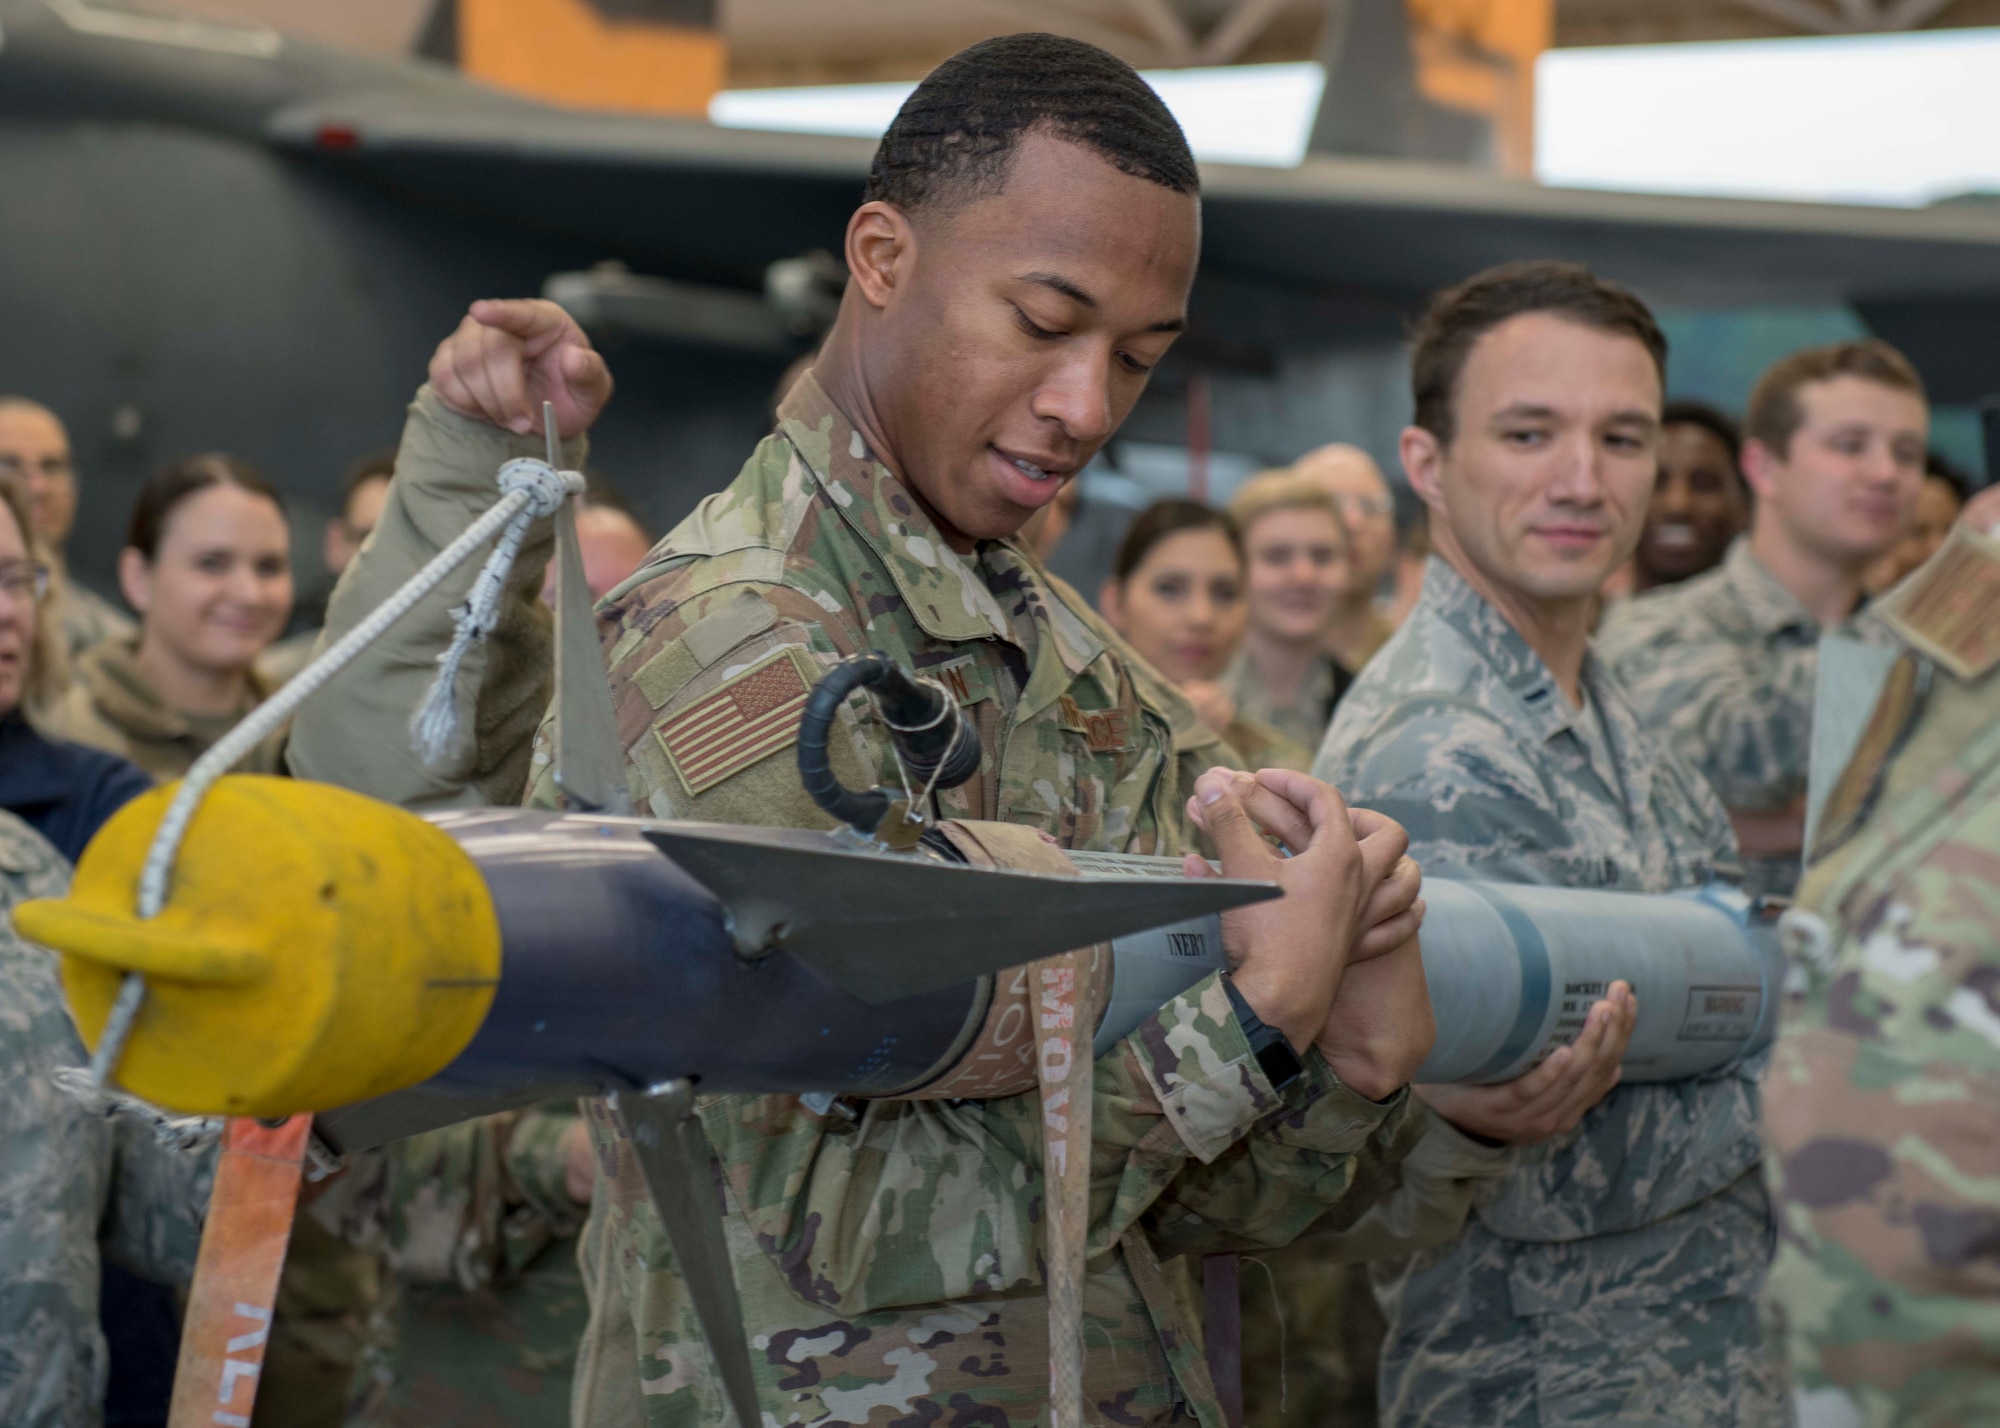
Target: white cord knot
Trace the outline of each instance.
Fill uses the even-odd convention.
[[[523,490],[529,494],[530,503],[527,509],[530,520],[553,514],[567,495],[582,492],[585,478],[579,472],[556,469],[546,462],[535,458],[515,458],[504,464],[497,474],[497,481],[504,496]]]
[[[512,507],[508,522],[464,601],[453,610],[454,638],[437,660],[438,672],[411,720],[412,746],[427,766],[443,762],[457,746],[462,725],[457,686],[462,664],[474,645],[485,640],[497,624],[509,574],[529,526],[540,517],[553,514],[567,495],[583,488],[583,476],[576,471],[559,471],[545,461],[520,457],[503,464],[497,477],[504,494],[496,510]]]

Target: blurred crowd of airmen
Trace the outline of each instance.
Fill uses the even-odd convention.
[[[782,731],[718,742],[685,731],[800,700],[831,660],[872,648],[945,683],[981,730],[981,774],[936,798],[940,815],[1008,823],[1072,849],[1220,854],[1226,871],[1279,880],[1288,898],[1232,932],[1233,968],[1171,1001],[1095,1066],[1085,1388],[1091,1421],[1122,1424],[1880,1425],[2000,1422],[2000,1174],[1992,1109],[2000,1047],[2000,510],[1927,459],[1923,383],[1893,348],[1862,340],[1787,357],[1750,394],[1745,424],[1665,397],[1667,342],[1639,298],[1569,263],[1517,263],[1437,294],[1417,334],[1400,465],[1422,513],[1399,567],[1391,491],[1364,452],[1334,446],[1244,484],[1227,511],[1163,502],[1133,522],[1092,605],[1046,568],[1080,470],[1115,431],[1182,327],[1197,254],[1198,176],[1177,126],[1129,67],[1088,45],[1032,34],[974,45],[919,85],[884,138],[847,237],[848,289],[835,327],[738,476],[654,546],[608,495],[591,582],[631,793],[652,815],[817,828]],[[438,350],[395,457],[357,467],[327,541],[326,633],[274,644],[291,603],[283,502],[241,462],[192,457],[147,485],[119,569],[137,623],[63,574],[75,484],[59,422],[31,401],[1,400],[0,903],[53,894],[97,825],[150,782],[173,777],[326,638],[339,635],[491,501],[495,468],[539,449],[546,400],[572,466],[613,387],[606,364],[558,307],[482,302]],[[618,1123],[588,1103],[479,1120],[355,1159],[301,1204],[256,1405],[255,1423],[714,1423],[725,1409],[686,1291]],[[1001,1425],[1048,1421],[1036,1092],[956,1083],[860,1106],[743,1095],[703,1103],[767,1423]],[[1499,1086],[1407,1086],[1430,1044],[1410,858],[1425,874],[1658,894],[1726,877],[1797,904],[1784,925],[1793,968],[1776,1046],[1694,1082],[1619,1084],[1637,1004],[1618,982],[1540,1066]],[[198,1236],[212,1158],[162,1121],[102,1113],[68,1089],[84,1059],[49,957],[0,928],[0,1127],[0,1421],[87,1426],[105,1419],[108,1357],[158,1367]],[[546,525],[529,537],[495,633],[466,663],[475,736],[431,766],[402,737],[466,571],[249,762],[418,808],[553,803]],[[1804,846],[1818,643],[1833,633],[1896,652],[1880,701]],[[849,704],[832,756],[848,784],[894,780],[882,729]],[[1241,1306],[1202,1301],[1203,1256],[1248,1255]],[[113,1392],[112,1422],[161,1421],[143,1373]],[[1251,1050],[1271,1027],[1292,1053],[1287,1067]]]

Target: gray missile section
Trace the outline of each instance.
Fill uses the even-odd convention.
[[[1769,1042],[1784,965],[1774,928],[1762,925],[1741,892],[1724,884],[1657,896],[1519,885],[1432,880],[1425,883],[1424,963],[1439,1035],[1415,1081],[1492,1083],[1519,1076],[1580,1031],[1589,1008],[1618,979],[1632,985],[1640,1014],[1624,1063],[1625,1080],[1638,1082],[1670,1081],[1715,1071]]]
[[[1498,1082],[1520,1075],[1580,1030],[1589,1008],[1618,979],[1632,984],[1640,1014],[1623,1067],[1629,1082],[1667,1081],[1713,1072],[1767,1043],[1771,1035],[1784,962],[1773,923],[1727,883],[1658,896],[1430,878],[1423,886],[1427,912],[1420,940],[1438,1034],[1432,1053],[1413,1079],[1421,1083]],[[1223,965],[1219,918],[1208,917],[1113,938],[1114,981],[1095,1047],[1100,1056],[1168,999]],[[1085,876],[1185,880],[1178,859],[1071,853]]]

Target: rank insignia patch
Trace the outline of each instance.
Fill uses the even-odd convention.
[[[762,759],[796,743],[799,721],[809,694],[808,683],[788,649],[779,650],[661,722],[654,731],[690,796],[700,795]]]

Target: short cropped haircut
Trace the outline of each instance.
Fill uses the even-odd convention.
[[[1021,33],[983,41],[953,55],[931,72],[902,105],[876,150],[867,181],[865,200],[888,202],[910,216],[928,209],[948,209],[1001,192],[1015,151],[1023,136],[1039,129],[1087,147],[1121,171],[1181,193],[1197,193],[1200,179],[1183,131],[1154,90],[1126,62],[1088,43],[1044,33]]]
[[[1197,502],[1183,499],[1164,499],[1149,505],[1135,517],[1119,546],[1113,564],[1114,578],[1121,584],[1130,578],[1159,543],[1171,536],[1190,531],[1215,530],[1224,535],[1241,559],[1243,553],[1240,531],[1229,514]]]
[[[1749,401],[1745,423],[1745,434],[1782,458],[1788,456],[1791,439],[1803,423],[1805,414],[1798,395],[1805,386],[1843,376],[1856,377],[1927,399],[1921,377],[1903,353],[1879,339],[1868,338],[1803,349],[1777,361],[1756,383]]]
[[[1677,425],[1690,425],[1699,427],[1715,437],[1727,450],[1733,463],[1740,459],[1741,433],[1736,422],[1718,408],[1705,402],[1689,399],[1677,399],[1666,402],[1662,412],[1661,422],[1662,428]]]
[[[1240,532],[1247,534],[1254,524],[1264,516],[1281,510],[1310,509],[1330,514],[1340,531],[1343,547],[1348,541],[1348,532],[1338,506],[1329,492],[1317,479],[1286,469],[1275,469],[1258,473],[1242,484],[1229,500],[1228,511]]]
[[[1664,383],[1668,342],[1647,306],[1626,287],[1601,279],[1579,263],[1528,260],[1491,268],[1437,294],[1417,327],[1412,362],[1413,423],[1448,446],[1455,436],[1454,407],[1457,383],[1472,348],[1485,333],[1518,316],[1544,312],[1602,332],[1630,337],[1644,345]]]

